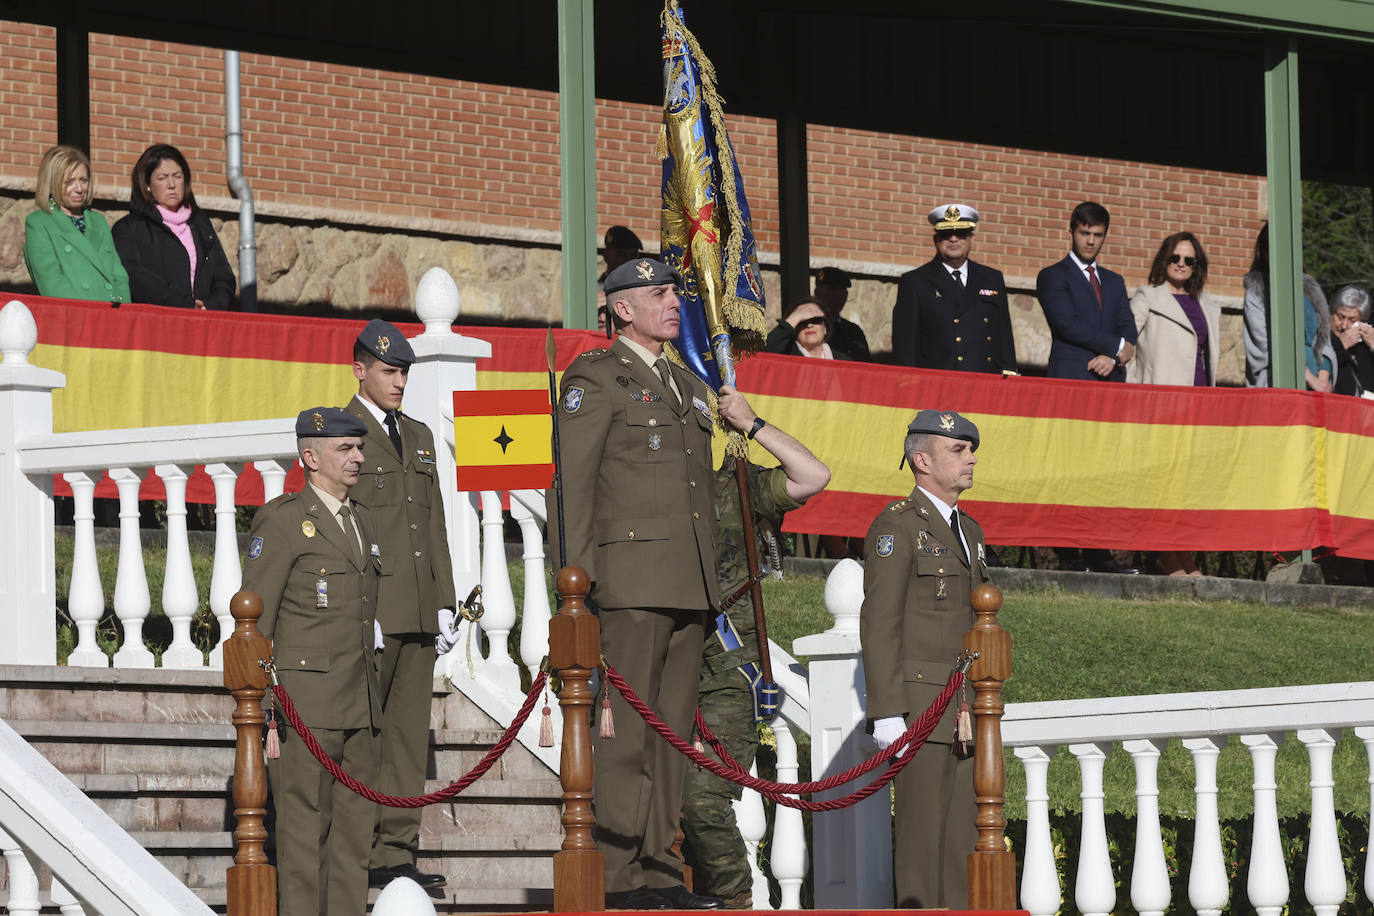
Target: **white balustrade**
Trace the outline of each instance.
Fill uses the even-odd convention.
[[[767,821],[765,808],[762,797],[755,789],[743,788],[739,799],[732,801],[732,808],[744,845],[746,858],[750,868],[752,893],[751,909],[758,910],[771,909],[767,879],[758,862],[759,850],[767,831]],[[756,760],[751,763],[749,771],[751,776],[757,777],[758,772]]]
[[[500,493],[487,491],[481,493],[482,515],[482,596],[485,610],[479,625],[489,641],[484,674],[501,689],[519,697],[519,672],[509,654],[508,637],[517,619],[504,544],[504,520]]]
[[[800,895],[807,864],[802,812],[792,807],[777,805],[774,811],[774,831],[770,859],[773,875],[780,888],[780,910],[797,910],[801,908]],[[777,756],[777,781],[783,783],[796,783],[799,771],[796,740],[785,717],[779,715],[769,722],[776,740]]]
[[[1305,896],[1318,916],[1335,916],[1345,899],[1347,889],[1334,812],[1334,787],[1332,764],[1335,743],[1340,733],[1339,729],[1298,729],[1297,737],[1307,748],[1309,758],[1311,799],[1310,832],[1307,850],[1308,858],[1304,884]]]
[[[155,466],[155,471],[163,482],[166,494],[166,558],[162,596],[162,608],[172,627],[172,642],[162,655],[162,667],[177,668],[203,667],[205,661],[201,652],[193,643],[191,637],[192,620],[198,609],[199,601],[192,564],[188,535],[186,493],[188,478],[195,468],[172,464],[163,464]]]
[[[111,661],[97,643],[97,628],[105,609],[104,591],[100,580],[94,536],[93,493],[100,476],[84,472],[73,472],[62,475],[73,491],[74,523],[73,560],[68,595],[68,611],[76,627],[76,644],[67,661],[70,666],[108,667]]]
[[[520,657],[531,678],[536,675],[543,660],[548,654],[549,626],[551,615],[548,585],[545,572],[544,535],[540,523],[544,513],[543,491],[528,490],[509,493],[511,515],[519,525],[522,539],[523,585],[523,604],[521,616]]]
[[[115,667],[150,668],[155,664],[153,653],[143,644],[142,628],[151,608],[151,603],[141,545],[139,491],[145,470],[123,467],[110,470],[110,477],[115,481],[119,495],[120,545],[113,607],[123,629],[123,643],[113,656]]]
[[[1135,771],[1137,811],[1135,852],[1131,886],[1131,903],[1142,916],[1160,916],[1169,905],[1171,893],[1159,818],[1158,762],[1165,745],[1163,741],[1149,740],[1123,741],[1123,748],[1131,755]]]
[[[1277,810],[1276,756],[1279,744],[1285,739],[1282,733],[1276,735],[1262,734],[1241,736],[1241,741],[1250,751],[1253,774],[1254,813],[1249,873],[1247,881],[1247,895],[1258,916],[1279,916],[1288,900],[1289,882],[1281,848]]]
[[[50,896],[54,904],[58,906],[59,912],[65,916],[85,916],[85,909],[75,898],[69,890],[54,876],[51,883]]]
[[[1192,756],[1196,776],[1193,856],[1190,869],[1189,901],[1199,916],[1218,916],[1228,899],[1228,885],[1219,827],[1217,799],[1217,762],[1225,739],[1204,738],[1187,738],[1182,743]]]
[[[235,488],[242,465],[222,463],[206,465],[205,471],[213,482],[215,495],[215,542],[212,574],[209,592],[209,606],[218,623],[219,639],[209,654],[209,667],[219,669],[223,667],[223,645],[232,632],[234,625],[231,608],[232,597],[240,588],[242,581],[242,567],[240,562],[236,526]]]
[[[9,896],[4,910],[12,916],[38,916],[40,909],[39,882],[36,870],[25,852],[9,834],[0,831],[0,851],[3,855],[7,866]]]
[[[1048,767],[1055,748],[1030,745],[1014,748],[1014,755],[1022,761],[1026,782],[1026,796],[1027,836],[1023,859],[1021,898],[1022,906],[1033,914],[1055,914],[1061,909],[1062,897],[1055,863],[1048,809]]]
[[[1069,750],[1078,760],[1081,776],[1082,823],[1075,895],[1075,903],[1083,916],[1103,916],[1114,911],[1116,897],[1105,828],[1103,774],[1108,745],[1093,743],[1069,744]]]

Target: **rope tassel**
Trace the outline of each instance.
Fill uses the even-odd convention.
[[[544,704],[542,709],[539,733],[538,746],[543,747],[550,747],[554,746],[551,716],[551,711],[548,698],[547,688],[544,693]]]
[[[266,759],[273,760],[280,758],[280,743],[277,720],[275,714],[275,707],[269,708],[265,751]]]
[[[602,682],[602,696],[601,709],[598,726],[598,736],[602,738],[611,739],[615,738],[615,726],[609,696],[609,680],[606,674],[606,669],[603,669]]]

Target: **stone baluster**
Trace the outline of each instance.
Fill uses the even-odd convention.
[[[85,916],[85,909],[75,898],[67,888],[54,876],[51,883],[50,894],[53,903],[57,906],[62,916]]]
[[[152,668],[155,664],[154,655],[144,646],[142,631],[151,606],[139,528],[140,512],[138,493],[146,469],[116,468],[109,472],[119,491],[120,545],[113,607],[123,628],[124,641],[113,657],[113,666],[127,668]]]
[[[978,834],[974,850],[967,858],[967,875],[970,909],[1014,909],[1016,900],[1015,854],[1005,848],[1004,836],[1006,823],[1004,812],[1005,770],[1000,728],[1004,706],[1001,696],[1002,686],[1011,674],[1011,636],[997,623],[997,615],[1002,605],[1002,592],[990,583],[974,588],[971,603],[976,615],[974,626],[964,635],[963,648],[979,655],[966,675],[975,693],[972,709],[975,742],[974,783],[977,812],[975,819]]]
[[[1333,752],[1340,730],[1301,729],[1297,731],[1298,740],[1306,746],[1309,755],[1311,800],[1310,835],[1307,850],[1308,857],[1304,884],[1305,896],[1317,916],[1335,916],[1345,899],[1347,888],[1334,811]]]
[[[545,576],[544,551],[544,536],[539,523],[524,501],[511,494],[510,507],[512,516],[518,524],[522,534],[524,583],[521,622],[520,653],[522,662],[531,675],[535,675],[542,660],[547,655],[550,612]],[[537,491],[526,491],[532,498],[542,498]]]
[[[1026,794],[1027,832],[1023,856],[1021,890],[1021,906],[1034,916],[1052,916],[1061,909],[1062,898],[1055,861],[1048,814],[1048,768],[1055,749],[1051,747],[1028,746],[1014,748],[1014,754],[1022,763],[1026,781]]]
[[[752,898],[751,909],[760,910],[771,909],[767,878],[758,863],[758,850],[767,832],[766,812],[761,795],[753,789],[743,788],[739,799],[732,801],[732,807],[743,843],[751,874],[752,884]],[[757,777],[757,761],[751,763],[750,774]]]
[[[484,612],[480,624],[489,641],[484,672],[502,690],[514,697],[520,694],[519,671],[509,653],[508,638],[516,619],[515,609],[504,545],[504,522],[500,494],[493,491],[483,491],[481,495],[482,556],[481,560]]]
[[[230,604],[242,581],[242,571],[236,527],[235,488],[242,466],[219,463],[205,466],[206,472],[213,482],[215,493],[216,534],[212,574],[209,592],[209,606],[218,623],[220,638],[210,653],[208,665],[212,668],[222,668],[223,647],[234,626]]]
[[[204,667],[204,655],[191,640],[191,624],[200,603],[193,572],[188,535],[186,495],[187,483],[194,466],[163,464],[154,469],[163,482],[166,493],[166,561],[162,594],[162,608],[171,625],[173,639],[161,658],[163,667],[183,669]]]
[[[774,877],[780,885],[780,910],[801,910],[801,888],[805,876],[807,852],[805,842],[802,812],[795,808],[779,805],[774,808],[774,829],[770,863]],[[777,783],[795,783],[798,779],[798,767],[797,744],[790,725],[780,715],[769,723],[775,736],[777,749]]]
[[[39,884],[37,873],[24,851],[14,839],[5,832],[0,831],[0,850],[7,866],[9,895],[6,903],[5,912],[11,916],[37,916],[40,912]]]
[[[105,597],[100,579],[94,536],[93,493],[98,479],[103,473],[71,472],[62,477],[72,488],[74,503],[74,544],[68,610],[76,628],[76,644],[67,661],[68,666],[110,667],[110,659],[97,643],[97,628],[105,609]]]
[[[1132,756],[1136,780],[1135,794],[1137,802],[1136,837],[1131,887],[1131,904],[1141,916],[1161,916],[1168,907],[1171,899],[1171,887],[1165,859],[1159,815],[1158,762],[1166,742],[1151,740],[1130,740],[1123,742],[1123,748]]]
[[[270,685],[266,672],[259,662],[272,656],[271,642],[256,628],[262,612],[262,599],[252,591],[240,591],[231,598],[230,606],[235,625],[224,651],[224,683],[237,703],[231,718],[237,734],[233,780],[235,864],[226,871],[227,912],[232,916],[276,916],[276,869],[269,861],[264,850],[267,833],[263,823],[266,811],[267,781],[262,739],[266,717],[262,700]]]
[[[1367,761],[1369,765],[1368,776],[1372,810],[1374,810],[1374,726],[1359,726],[1354,729],[1354,733],[1363,743],[1366,751]],[[1366,900],[1374,902],[1374,842],[1369,842],[1367,846],[1363,889]]]
[[[1070,744],[1068,749],[1078,760],[1081,776],[1082,824],[1075,896],[1075,901],[1082,916],[1106,916],[1115,910],[1116,894],[1105,830],[1103,773],[1108,746],[1096,743]]]
[[[589,681],[600,660],[599,620],[585,607],[591,583],[585,569],[572,565],[557,572],[556,589],[560,602],[558,615],[550,622],[549,664],[558,672],[562,682],[559,698],[563,713],[563,732],[560,762],[563,807],[562,822],[565,835],[560,851],[554,854],[554,912],[599,912],[605,909],[604,859],[593,840],[594,817],[592,810],[594,776],[590,715],[595,696]]]
[[[1217,798],[1217,763],[1221,748],[1228,740],[1223,738],[1185,738],[1182,743],[1192,756],[1195,772],[1195,800],[1194,839],[1188,891],[1190,903],[1199,916],[1218,916],[1227,903],[1229,890],[1219,828]]]
[[[254,469],[258,471],[263,481],[265,503],[281,495],[284,491],[284,484],[287,473],[293,463],[286,463],[276,460],[261,460],[252,462]]]
[[[1275,761],[1278,748],[1285,736],[1280,733],[1275,735],[1263,734],[1241,736],[1241,741],[1250,751],[1253,773],[1254,817],[1247,883],[1248,900],[1258,916],[1280,916],[1288,900],[1290,887],[1281,845],[1276,799],[1277,790]]]

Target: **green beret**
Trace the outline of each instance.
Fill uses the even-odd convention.
[[[305,410],[299,414],[296,423],[295,430],[297,438],[364,437],[367,428],[362,420],[341,408],[323,406]]]

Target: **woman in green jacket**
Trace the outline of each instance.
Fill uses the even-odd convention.
[[[115,248],[108,223],[102,215],[89,208],[94,196],[89,158],[80,149],[60,144],[48,150],[40,165],[35,196],[38,209],[26,218],[24,255],[27,268],[41,296],[114,302],[130,302],[129,279]]]

